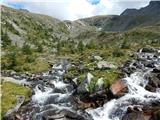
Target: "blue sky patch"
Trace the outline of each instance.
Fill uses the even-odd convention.
[[[14,2],[14,4],[12,1],[11,3],[7,3],[8,5],[18,9],[23,9],[24,7],[24,3],[17,2],[19,3]]]
[[[87,0],[90,4],[95,5],[99,4],[101,0]]]

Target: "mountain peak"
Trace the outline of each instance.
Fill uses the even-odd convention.
[[[156,5],[160,5],[160,1],[150,1],[149,5],[152,6]]]

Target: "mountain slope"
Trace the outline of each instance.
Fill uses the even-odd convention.
[[[116,16],[118,15],[102,15],[100,16],[96,16],[82,19],[78,19],[81,21],[92,26],[95,26],[99,28],[103,27],[103,26],[106,22],[110,20]]]
[[[77,21],[75,22],[65,21],[61,21],[55,18],[45,15],[37,14],[29,12],[25,10],[19,10],[11,8],[4,6],[2,6],[2,32],[2,43],[3,41],[6,42],[3,40],[3,36],[6,35],[10,39],[12,43],[21,47],[25,42],[30,43],[33,47],[37,45],[38,44],[42,44],[47,47],[51,45],[51,44],[54,45],[57,41],[61,40],[65,40],[78,38],[78,36],[82,36],[82,34],[87,33],[90,31],[95,31],[96,33],[96,28],[94,28],[86,24],[82,25],[81,23]]]
[[[99,27],[106,31],[123,31],[131,29],[136,27],[151,26],[159,24],[160,20],[160,1],[151,1],[148,6],[145,7],[138,10],[136,9],[126,9],[121,15],[113,16],[99,16],[83,19],[81,20],[85,22],[86,22],[90,25],[95,25],[93,26]]]
[[[66,36],[68,33],[67,28],[64,23],[59,20],[55,18],[49,17],[51,16],[37,14],[31,13],[27,11],[22,10],[18,10],[14,9],[4,6],[2,6],[2,33],[6,33],[11,40],[13,44],[18,44],[18,46],[23,46],[21,45],[25,42],[28,42],[35,45],[38,43],[42,43],[42,42],[47,45],[48,43],[53,41],[61,37],[62,36]],[[47,42],[46,40],[47,38]],[[2,40],[3,42],[3,39]]]

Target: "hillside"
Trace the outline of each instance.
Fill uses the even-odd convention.
[[[1,49],[1,75],[2,101],[1,120],[53,120],[57,119],[62,120],[110,120],[114,119],[119,120],[144,120],[146,117],[149,120],[159,120],[160,108],[160,48],[160,32],[159,9],[159,2],[151,2],[148,6],[139,10],[133,9],[129,9],[125,11],[119,16],[113,15],[99,16],[71,21],[62,21],[46,15],[32,13],[26,10],[20,9],[13,9],[2,5],[1,21]]]
[[[76,22],[70,24],[66,22],[61,21],[55,18],[45,15],[38,14],[32,13],[28,11],[22,10],[23,9],[18,10],[4,6],[0,6],[2,7],[2,37],[4,33],[5,34],[8,34],[7,35],[13,44],[15,44],[19,46],[21,46],[26,42],[35,46],[39,44],[43,44],[45,46],[49,47],[49,45],[57,42],[57,40],[68,40],[68,38],[74,38],[82,34],[80,33],[82,32],[84,33],[90,31],[95,31],[94,29],[92,30],[90,26],[82,26],[80,23]],[[2,41],[3,43],[3,38]]]
[[[104,25],[106,23],[118,15],[102,15],[100,16],[96,16],[82,19],[79,20],[85,23],[90,25],[91,26],[95,26],[99,28],[102,28]]]
[[[13,69],[17,71],[33,71],[31,72],[42,71],[48,69],[48,62],[53,62],[54,57],[50,57],[56,55],[61,56],[65,55],[70,56],[70,54],[80,54],[79,50],[80,51],[88,51],[89,48],[93,50],[100,49],[103,53],[102,49],[111,49],[112,52],[117,49],[121,47],[122,44],[125,44],[128,49],[131,45],[138,48],[138,47],[147,45],[158,46],[160,44],[159,24],[153,25],[155,26],[137,28],[124,32],[109,32],[103,31],[104,24],[109,24],[114,18],[119,16],[105,16],[82,19],[74,21],[61,21],[55,18],[49,16],[38,14],[32,13],[28,11],[24,10],[19,10],[3,6],[2,7],[2,21],[1,25],[2,27],[1,31],[2,35],[2,69]],[[125,11],[121,16],[126,16],[123,14],[130,14]],[[10,59],[15,59],[16,56],[16,63]],[[139,11],[145,10],[147,8],[143,8]],[[157,13],[152,13],[153,16]],[[118,26],[116,30],[120,29]],[[114,23],[118,25],[118,22]],[[155,22],[157,20],[154,18]],[[37,71],[37,67],[39,68]]]

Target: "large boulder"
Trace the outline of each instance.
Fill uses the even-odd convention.
[[[110,91],[114,98],[115,97],[120,97],[124,95],[127,91],[128,89],[125,83],[121,80],[117,80],[114,82],[113,83],[110,88]]]

